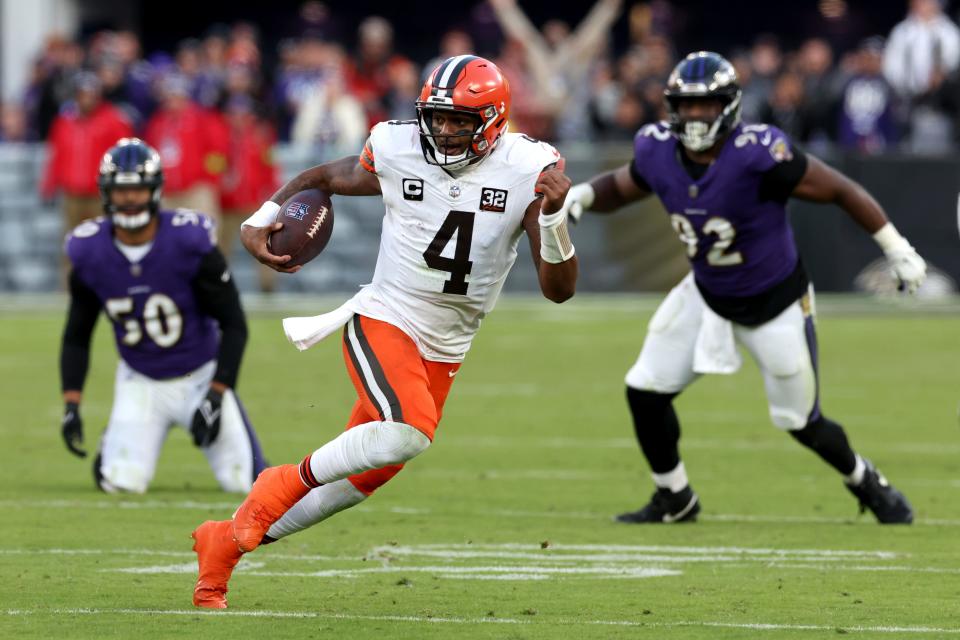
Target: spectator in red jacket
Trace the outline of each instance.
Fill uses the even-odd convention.
[[[147,123],[144,139],[158,150],[163,164],[165,183],[162,205],[167,208],[188,208],[208,215],[218,223],[220,214],[219,187],[226,165],[228,138],[227,128],[220,114],[204,109],[190,100],[188,80],[179,74],[170,74],[160,84],[161,105]]]
[[[218,243],[222,252],[229,261],[243,221],[279,188],[278,172],[272,158],[272,148],[276,140],[276,135],[271,126],[256,116],[254,101],[248,96],[239,94],[230,98],[225,108],[226,118],[229,129],[229,146],[227,168],[223,181],[221,194],[222,218],[218,230]],[[265,265],[260,265],[259,278],[261,290],[269,293],[274,290],[276,272]]]
[[[49,158],[41,184],[41,194],[44,199],[50,200],[59,192],[63,192],[63,205],[65,226],[68,231],[84,220],[101,215],[103,211],[96,180],[101,160],[105,152],[121,138],[133,136],[132,124],[120,110],[102,99],[100,82],[95,74],[86,72],[77,75],[74,101],[67,103],[53,122],[48,139]]]
[[[391,77],[395,66],[410,63],[404,56],[394,53],[393,48],[393,28],[387,20],[379,16],[372,16],[367,18],[360,24],[358,32],[359,37],[358,50],[356,54],[347,66],[346,77],[348,90],[361,101],[366,112],[369,128],[389,117],[388,96],[391,90]]]

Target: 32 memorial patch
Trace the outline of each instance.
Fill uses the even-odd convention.
[[[480,210],[500,213],[505,212],[506,208],[507,194],[506,190],[482,187],[480,203]]]

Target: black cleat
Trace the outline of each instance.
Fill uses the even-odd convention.
[[[910,524],[913,520],[913,511],[909,502],[901,492],[891,485],[869,460],[865,459],[866,468],[862,482],[856,486],[846,485],[848,490],[859,500],[861,513],[868,509],[874,514],[879,522],[883,524]]]
[[[637,511],[625,513],[616,516],[615,521],[623,523],[665,523],[694,522],[700,510],[699,496],[688,486],[676,494],[665,488],[658,488],[654,493],[649,503]]]

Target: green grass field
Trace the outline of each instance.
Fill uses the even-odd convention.
[[[960,636],[960,500],[960,431],[957,421],[960,306],[910,311],[884,303],[820,298],[822,407],[913,502],[918,519],[912,527],[880,527],[858,507],[831,469],[769,424],[760,376],[750,361],[737,376],[701,379],[678,400],[685,463],[705,509],[694,525],[640,527],[614,524],[611,515],[643,504],[652,488],[635,442],[623,396],[622,378],[639,349],[655,299],[583,299],[561,306],[509,298],[488,318],[452,391],[435,445],[369,501],[308,531],[246,556],[233,577],[227,612],[196,611],[190,604],[196,566],[188,533],[202,520],[228,518],[240,498],[219,493],[202,457],[180,429],[171,434],[151,491],[145,496],[109,496],[93,490],[89,462],[70,457],[59,439],[58,344],[63,321],[61,300],[40,308],[0,309],[0,375],[2,387],[0,518],[0,638],[603,638],[823,638],[849,633],[859,637],[924,638]],[[278,309],[251,311],[251,336],[239,390],[273,463],[295,461],[340,432],[354,397],[335,338],[303,354],[285,343]],[[102,320],[83,406],[88,448],[94,446],[110,409],[115,354]]]

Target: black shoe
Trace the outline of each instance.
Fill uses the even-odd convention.
[[[859,500],[861,513],[868,509],[874,514],[879,522],[885,524],[910,524],[913,520],[913,511],[909,502],[903,494],[890,484],[869,460],[864,459],[866,468],[862,482],[856,486],[846,485],[848,489]]]
[[[650,502],[639,510],[634,512],[623,513],[615,517],[616,522],[629,523],[663,523],[694,522],[700,510],[699,496],[688,486],[678,493],[674,493],[665,488],[660,488],[655,491]]]

